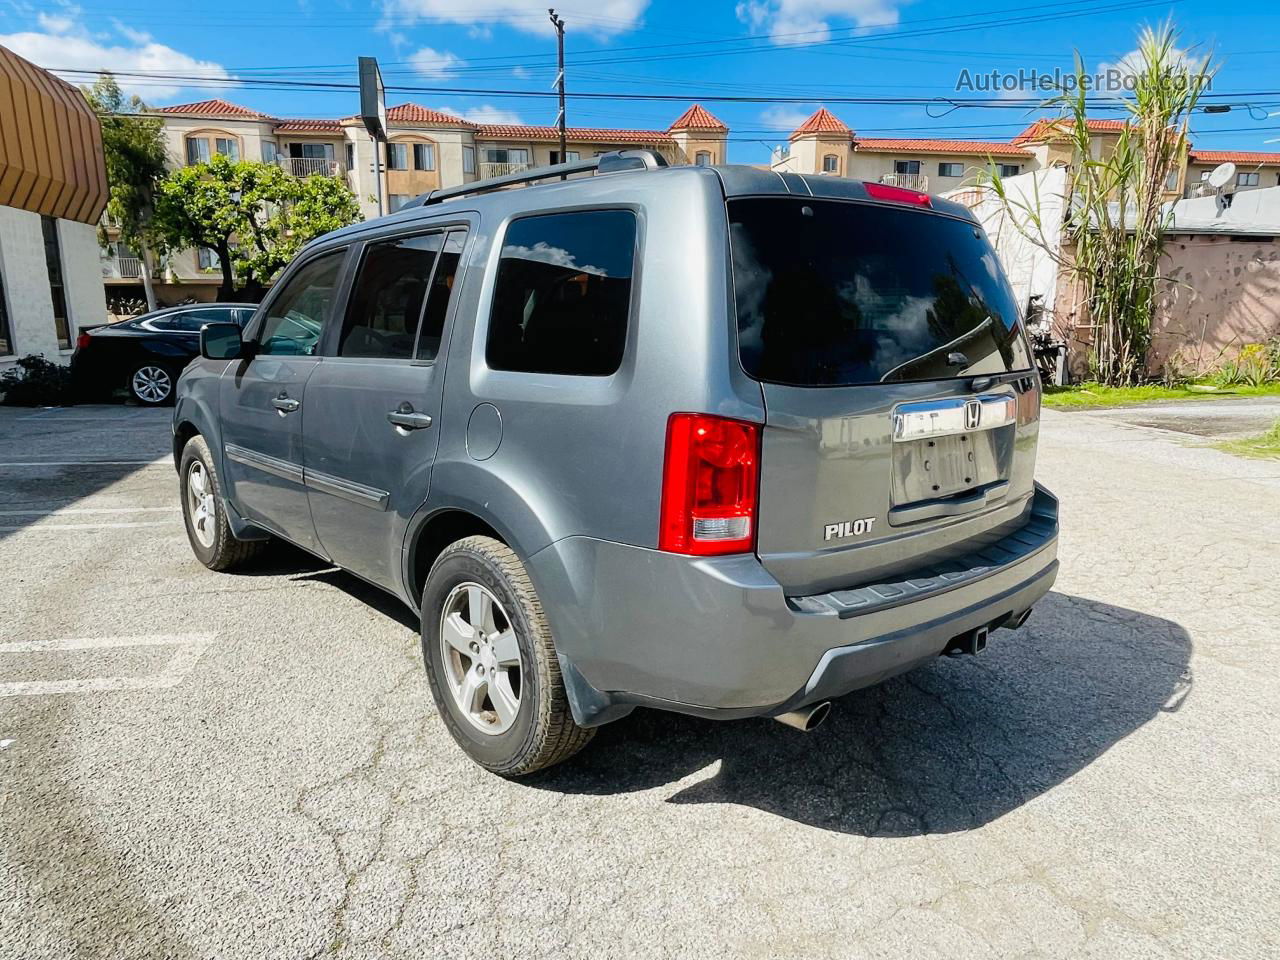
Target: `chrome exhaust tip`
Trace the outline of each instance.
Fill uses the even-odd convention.
[[[806,733],[815,729],[827,719],[831,710],[831,704],[828,700],[796,710],[778,715],[773,719],[784,724]]]

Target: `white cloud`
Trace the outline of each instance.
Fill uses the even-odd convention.
[[[522,259],[545,263],[599,276],[608,276],[606,269],[592,265],[578,265],[573,254],[560,247],[550,245],[543,241],[539,241],[533,246],[507,244],[502,249],[502,256],[506,258]]]
[[[531,75],[530,71],[523,66],[518,65],[512,69],[511,74],[514,77],[518,79],[529,79]]]
[[[547,13],[548,3],[543,0],[498,0],[470,6],[460,4],[455,0],[383,0],[384,25],[411,26],[419,20],[469,25],[484,36],[494,22],[526,32],[543,35],[553,32]],[[566,14],[570,29],[579,34],[584,33],[605,37],[626,33],[638,26],[649,0],[600,0],[591,7],[591,14]]]
[[[453,74],[457,66],[462,62],[460,58],[447,51],[438,51],[429,47],[424,47],[409,56],[408,61],[419,75],[429,79],[443,79]]]
[[[1115,62],[1103,61],[1098,64],[1096,74],[1102,84],[1109,84],[1118,79],[1122,83],[1126,81],[1130,82],[1144,69],[1145,61],[1141,50],[1132,50]],[[1187,50],[1175,48],[1169,51],[1169,62],[1171,66],[1184,67],[1193,72],[1203,69],[1208,60],[1208,56],[1194,56]],[[1124,90],[1104,90],[1108,93],[1120,93]]]
[[[788,135],[803,123],[811,115],[813,111],[790,105],[780,105],[767,108],[760,113],[760,118],[764,125],[771,128],[776,128],[778,133]]]
[[[880,26],[896,23],[899,0],[744,0],[735,7],[738,18],[754,30],[768,33],[774,43],[782,45],[811,43],[829,39],[833,21],[846,22],[857,27]]]
[[[92,34],[77,22],[78,8],[64,6],[57,14],[39,14],[38,21],[43,30],[0,34],[0,44],[42,67],[52,68],[170,73],[224,79],[230,76],[220,64],[195,58],[154,40],[149,34],[115,23],[114,33]],[[126,93],[137,94],[149,103],[172,99],[184,88],[181,81],[148,81],[127,77],[118,77],[119,84]],[[78,74],[68,77],[73,83],[84,83],[91,79]],[[203,92],[206,97],[216,93]]]
[[[525,122],[515,112],[487,104],[482,104],[469,107],[463,110],[448,106],[438,106],[434,108],[444,113],[461,118],[473,123],[482,124],[511,124],[520,125]]]

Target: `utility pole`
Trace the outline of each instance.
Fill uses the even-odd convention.
[[[565,95],[564,32],[565,21],[557,16],[553,7],[548,9],[549,17],[557,32],[558,60],[558,74],[556,82],[559,96],[559,111],[557,122],[559,137],[559,162],[564,164],[567,160],[566,112]]]

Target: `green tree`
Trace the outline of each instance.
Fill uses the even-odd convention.
[[[155,245],[153,218],[157,185],[166,173],[166,155],[161,120],[143,115],[147,106],[136,96],[126,98],[112,76],[105,74],[91,87],[81,89],[83,94],[100,119],[109,192],[107,213],[122,243],[138,253],[143,262],[142,277],[148,309],[155,309],[156,301],[151,278],[152,252]],[[106,228],[100,226],[99,239],[105,249],[110,242]]]
[[[278,166],[250,161],[236,162],[217,154],[209,162],[187,166],[172,172],[159,185],[156,209],[158,231],[169,251],[199,246],[214,251],[220,260],[223,280],[219,293],[221,300],[257,295],[307,242],[323,234],[360,220],[358,200],[345,184],[336,178],[317,175],[303,179],[291,176]]]

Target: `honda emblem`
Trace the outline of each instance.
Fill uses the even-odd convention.
[[[965,430],[976,430],[980,425],[982,413],[982,405],[980,401],[976,399],[971,399],[966,401],[964,409]]]

